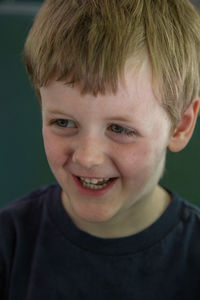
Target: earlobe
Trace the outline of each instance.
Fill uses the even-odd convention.
[[[173,152],[178,152],[185,148],[189,141],[191,137],[194,130],[198,114],[200,102],[200,98],[199,98],[195,100],[194,100],[186,110],[182,116],[174,132],[170,138],[168,146],[169,150]]]

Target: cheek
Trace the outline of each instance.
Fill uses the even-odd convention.
[[[142,143],[138,143],[131,145],[126,145],[126,147],[120,150],[121,149],[116,150],[116,158],[118,162],[118,167],[120,172],[122,176],[128,180],[136,179],[138,180],[142,179],[144,180],[149,176],[153,169],[159,159],[158,156],[159,156],[158,151],[154,149],[153,145],[146,142],[140,142]]]
[[[43,132],[43,137],[45,152],[49,163],[51,167],[55,168],[60,166],[64,164],[66,161],[68,157],[67,153],[68,151],[67,146],[60,137],[54,135],[50,132],[49,131],[44,129]]]

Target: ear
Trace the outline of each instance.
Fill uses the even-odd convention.
[[[175,152],[181,151],[181,150],[185,148],[189,141],[193,133],[195,126],[198,114],[200,102],[200,98],[195,100],[194,100],[186,110],[182,116],[172,136],[170,137],[168,147],[170,151]]]

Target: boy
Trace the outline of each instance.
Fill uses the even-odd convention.
[[[188,0],[158,0],[154,1],[136,0],[64,0],[47,0],[42,7],[27,38],[24,53],[24,60],[32,82],[41,103],[44,145],[49,164],[58,183],[42,188],[15,202],[0,212],[0,291],[2,300],[85,299],[135,299],[139,300],[200,299],[200,213],[198,209],[172,192],[164,189],[158,185],[164,169],[167,148],[175,152],[181,151],[188,143],[192,135],[199,110],[200,17]]]

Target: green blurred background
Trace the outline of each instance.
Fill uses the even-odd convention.
[[[41,186],[55,181],[48,166],[44,151],[41,133],[41,120],[40,107],[29,83],[28,78],[21,60],[21,54],[25,39],[32,23],[35,15],[43,1],[6,1],[0,1],[0,89],[1,93],[0,126],[0,182],[1,192],[0,207],[1,207],[32,190]],[[197,125],[194,134],[190,143],[182,152],[174,154],[168,153],[167,158],[167,162],[165,174],[161,182],[165,186],[177,192],[191,202],[200,205],[200,118],[198,118]],[[199,1],[192,1],[195,5],[200,6]]]

